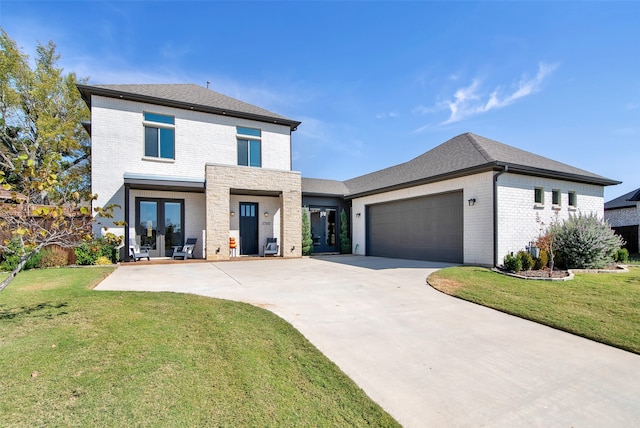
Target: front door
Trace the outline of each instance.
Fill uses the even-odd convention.
[[[240,205],[240,255],[252,255],[259,254],[258,239],[258,203],[251,203],[241,202]]]
[[[313,242],[313,252],[334,252],[338,251],[338,243],[336,215],[337,209],[324,207],[310,207],[310,223]]]
[[[141,248],[148,249],[151,257],[167,257],[171,256],[174,246],[180,246],[184,244],[184,234],[183,230],[184,218],[184,200],[148,198],[136,198],[136,234],[140,237],[139,241]]]

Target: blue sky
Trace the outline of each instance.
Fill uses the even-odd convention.
[[[55,41],[62,56],[60,65],[95,84],[136,83],[196,83],[240,99],[303,122],[293,136],[293,167],[307,177],[346,179],[410,160],[462,132],[471,132],[623,182],[605,189],[605,201],[640,187],[640,2],[265,2],[138,2],[0,1],[0,24],[28,54],[33,54],[37,42]]]

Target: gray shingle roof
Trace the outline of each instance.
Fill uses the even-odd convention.
[[[252,119],[272,123],[278,123],[290,126],[293,131],[301,123],[245,102],[227,96],[195,84],[118,84],[116,85],[77,85],[86,103],[90,106],[92,94],[157,104],[180,108]]]
[[[493,140],[470,133],[466,133],[457,136],[421,155],[407,162],[345,181],[351,196],[375,193],[396,188],[408,187],[417,184],[441,180],[484,170],[501,169],[505,166],[512,172],[564,179],[594,184],[607,185],[618,184],[618,182],[569,165],[546,158]]]
[[[314,195],[339,196],[344,197],[350,192],[344,182],[335,180],[311,178],[306,178],[302,177],[302,193],[309,195]]]
[[[616,209],[630,207],[635,207],[637,202],[640,201],[640,188],[632,191],[610,201],[606,202],[604,206],[605,210],[610,209]]]

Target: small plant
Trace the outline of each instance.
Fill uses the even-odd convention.
[[[108,258],[104,256],[99,256],[95,261],[95,265],[111,265],[112,263],[112,261]]]
[[[521,269],[525,271],[530,270],[534,265],[534,261],[532,257],[528,252],[524,251],[520,251],[516,254],[521,263]]]
[[[45,249],[40,253],[41,257],[39,263],[39,267],[45,268],[52,267],[57,267],[64,266],[68,265],[69,260],[68,254],[66,250],[60,247],[56,246],[52,246]]]
[[[629,253],[627,249],[625,248],[619,248],[615,255],[615,261],[619,263],[627,263],[629,260]]]
[[[351,244],[349,239],[348,230],[347,216],[344,209],[342,209],[340,216],[341,225],[340,242],[341,249],[341,253],[346,254],[351,253]]]
[[[306,208],[303,208],[302,217],[302,252],[303,256],[307,256],[311,254],[313,249],[313,241],[311,237],[311,232],[310,223],[308,215]]]
[[[110,264],[117,262],[117,248],[122,241],[122,238],[111,233],[107,233],[105,236],[93,239],[93,240],[83,242],[77,246],[74,250],[76,257],[76,263],[79,265],[91,265],[96,264],[96,260],[101,256],[105,257],[111,261]]]
[[[511,252],[504,257],[504,267],[508,270],[515,272],[518,272],[522,270],[522,263],[519,257]]]
[[[549,260],[548,257],[548,252],[545,250],[540,250],[539,255],[534,261],[534,264],[533,269],[535,270],[539,270],[544,269],[547,265]]]

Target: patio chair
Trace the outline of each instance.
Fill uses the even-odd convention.
[[[267,243],[265,247],[264,248],[263,254],[264,256],[271,255],[277,255],[278,253],[279,246],[277,244],[277,238],[267,238]]]
[[[129,248],[130,258],[132,258],[134,262],[136,262],[142,258],[147,258],[147,260],[150,260],[150,256],[148,250],[143,250],[142,251],[137,243],[135,238],[130,238]]]
[[[197,238],[188,238],[185,243],[182,247],[175,247],[172,255],[172,259],[177,258],[182,258],[184,261],[188,258],[193,258],[193,254],[197,240]]]

